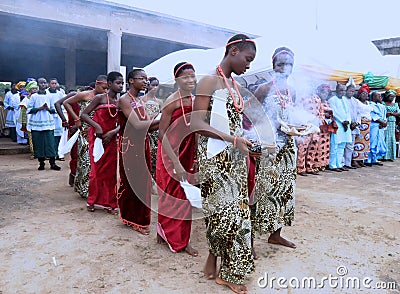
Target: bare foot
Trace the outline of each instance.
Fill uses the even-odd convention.
[[[134,226],[132,226],[132,228],[133,230],[138,232],[143,235],[148,235],[150,234],[150,230],[149,228],[145,228]]]
[[[157,243],[163,245],[167,244],[165,240],[158,234],[157,235]]]
[[[268,240],[268,243],[274,244],[281,245],[292,248],[296,248],[297,246],[293,243],[287,240],[279,235],[274,235],[275,233],[271,235]]]
[[[188,244],[185,249],[185,252],[192,256],[196,257],[197,255],[198,257],[198,251],[192,247],[190,246],[192,245]]]
[[[229,282],[225,281],[218,277],[216,277],[216,283],[219,285],[223,285],[228,287],[235,293],[243,294],[247,294],[248,293],[247,286],[243,284],[236,284]]]
[[[217,259],[215,255],[209,254],[204,268],[203,271],[205,275],[205,277],[209,280],[215,279],[217,275],[216,274],[216,263]]]
[[[104,210],[108,213],[114,215],[118,215],[118,209],[111,209],[105,208]]]

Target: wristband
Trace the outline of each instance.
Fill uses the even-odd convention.
[[[234,137],[233,146],[236,147],[237,136]]]
[[[76,119],[74,119],[74,122],[80,121],[80,118]]]

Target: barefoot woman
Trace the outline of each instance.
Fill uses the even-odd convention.
[[[119,130],[119,126],[117,126],[117,116],[116,105],[119,93],[121,92],[124,84],[123,77],[121,73],[114,71],[108,74],[107,79],[109,91],[104,94],[96,95],[81,115],[81,120],[87,123],[91,126],[88,132],[89,149],[91,170],[89,176],[89,184],[87,204],[87,210],[94,213],[95,207],[104,209],[110,213],[117,214],[117,204],[116,191],[115,187],[117,182],[117,143],[116,136]],[[95,138],[100,138],[105,152],[97,162],[94,159]],[[94,111],[93,119],[89,116],[92,111]]]
[[[196,78],[194,68],[191,64],[184,62],[177,64],[174,69],[174,76],[179,89],[168,97],[162,110],[162,114],[159,127],[159,143],[156,167],[156,176],[159,196],[158,207],[158,214],[157,235],[158,243],[167,243],[173,252],[178,252],[184,250],[189,254],[193,256],[198,256],[198,251],[192,248],[189,242],[190,238],[192,218],[192,209],[183,189],[180,185],[180,180],[186,179],[190,182],[191,178],[188,174],[193,174],[197,154],[196,147],[196,134],[190,131],[190,114],[192,110],[193,97],[192,92],[196,85]]]
[[[273,76],[271,81],[259,86],[255,93],[255,95],[263,106],[264,110],[272,121],[275,128],[277,147],[276,154],[270,165],[267,159],[261,158],[259,169],[256,176],[255,197],[257,202],[257,206],[255,218],[253,225],[258,233],[269,233],[270,236],[267,242],[295,248],[295,244],[281,237],[281,230],[283,226],[290,226],[294,218],[295,191],[296,169],[296,157],[293,138],[280,130],[280,121],[288,122],[288,115],[287,106],[293,104],[294,100],[294,90],[290,89],[287,83],[287,79],[292,71],[294,59],[294,54],[290,49],[282,47],[275,50],[272,58],[273,66]]]
[[[105,93],[108,89],[107,76],[103,75],[99,75],[96,79],[95,88],[91,90],[80,92],[64,101],[63,104],[69,115],[74,121],[77,128],[81,129],[81,133],[78,139],[78,150],[77,167],[74,182],[74,190],[80,194],[84,198],[88,197],[89,178],[90,170],[90,162],[88,138],[88,134],[89,125],[86,123],[82,123],[79,116],[74,112],[73,105],[77,103],[80,109],[80,113],[81,115],[96,95]],[[94,116],[92,112],[90,116]]]
[[[254,270],[254,263],[251,251],[251,225],[247,191],[247,180],[246,155],[259,156],[259,153],[249,152],[248,147],[253,144],[243,137],[242,116],[244,105],[243,99],[231,74],[243,74],[250,66],[255,57],[256,51],[255,43],[246,36],[239,34],[231,38],[226,46],[225,57],[211,75],[205,77],[198,83],[191,122],[191,128],[200,134],[199,143],[199,167],[203,208],[207,230],[206,235],[209,246],[209,256],[206,263],[205,272],[208,278],[216,277],[216,258],[221,256],[221,268],[215,283],[227,286],[236,293],[247,293],[247,288],[244,282],[245,276]]]
[[[151,204],[151,157],[148,132],[152,131],[158,128],[158,121],[151,121],[145,110],[143,102],[139,99],[139,92],[145,90],[147,85],[147,74],[141,69],[133,69],[128,75],[129,91],[120,98],[118,102],[120,131],[119,146],[119,161],[120,183],[118,194],[118,204],[120,211],[120,217],[125,225],[130,226],[134,230],[144,235],[149,235]]]

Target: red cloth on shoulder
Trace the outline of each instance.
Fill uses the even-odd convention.
[[[88,205],[97,205],[104,208],[111,209],[117,208],[116,188],[117,180],[117,143],[116,136],[107,144],[103,144],[104,153],[100,159],[96,162],[94,162],[93,151],[95,136],[95,129],[91,126],[88,131],[89,151],[91,167],[89,176]],[[116,128],[117,119],[116,112],[116,106],[112,104],[103,104],[96,108],[94,113],[93,120],[101,126],[104,134]]]
[[[147,130],[135,130],[127,121],[127,119],[123,113],[119,111],[119,117],[120,129],[119,133],[120,137],[119,142],[119,161],[120,183],[118,191],[118,204],[120,211],[120,217],[124,223],[135,228],[147,228],[150,226],[151,214],[151,192],[152,188],[151,177],[151,156],[149,138],[147,134]],[[147,120],[148,118],[141,118],[138,112],[138,108],[141,114],[145,113],[143,106],[133,109],[138,115],[141,120]]]
[[[156,168],[156,179],[159,197],[158,206],[158,234],[163,237],[170,247],[172,251],[177,252],[185,249],[189,242],[191,229],[192,208],[190,203],[187,199],[184,191],[179,182],[173,178],[173,172],[174,166],[172,161],[164,150],[161,141],[159,141]],[[175,109],[172,114],[171,121],[166,136],[175,154],[178,154],[179,160],[184,169],[190,174],[194,174],[193,165],[193,161],[195,153],[195,134],[191,133],[190,126],[186,126],[183,117],[182,107]],[[184,106],[185,115],[189,114],[192,110],[192,106]],[[190,121],[189,117],[185,116],[187,121]]]

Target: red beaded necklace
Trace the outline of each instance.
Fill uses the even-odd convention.
[[[286,110],[287,105],[284,97],[280,91],[276,83],[276,81],[277,80],[273,79],[273,83],[277,94],[279,99],[280,104],[284,110],[285,108]],[[292,101],[288,87],[286,90],[286,94],[288,98],[288,101],[291,105]]]
[[[109,96],[107,91],[106,93],[108,108],[109,113],[112,118],[116,117],[117,113],[117,111],[114,115],[111,113],[110,106],[110,101]]]
[[[129,96],[130,96],[132,100],[135,104],[135,108],[136,108],[140,118],[143,120],[147,118],[146,110],[145,110],[143,106],[143,114],[140,112],[139,106],[138,108],[138,103],[133,95],[128,91],[129,92],[127,92]],[[141,99],[139,98],[138,98],[139,100]],[[141,104],[143,105],[143,103]]]
[[[233,78],[231,76],[231,80],[235,90],[238,96],[239,100],[239,106],[237,103],[234,95],[226,77],[222,70],[221,66],[219,65],[218,64],[217,69],[218,73],[223,77],[225,84],[233,101],[234,106],[235,110],[239,113],[242,113],[244,109],[244,102],[242,97],[239,91],[237,84]]]
[[[182,111],[184,122],[186,126],[190,126],[190,121],[188,124],[184,110],[183,101],[180,91],[179,87],[178,89],[178,92],[180,100],[180,103]],[[192,105],[192,109],[193,107],[193,97],[191,93],[190,92],[190,97]]]

